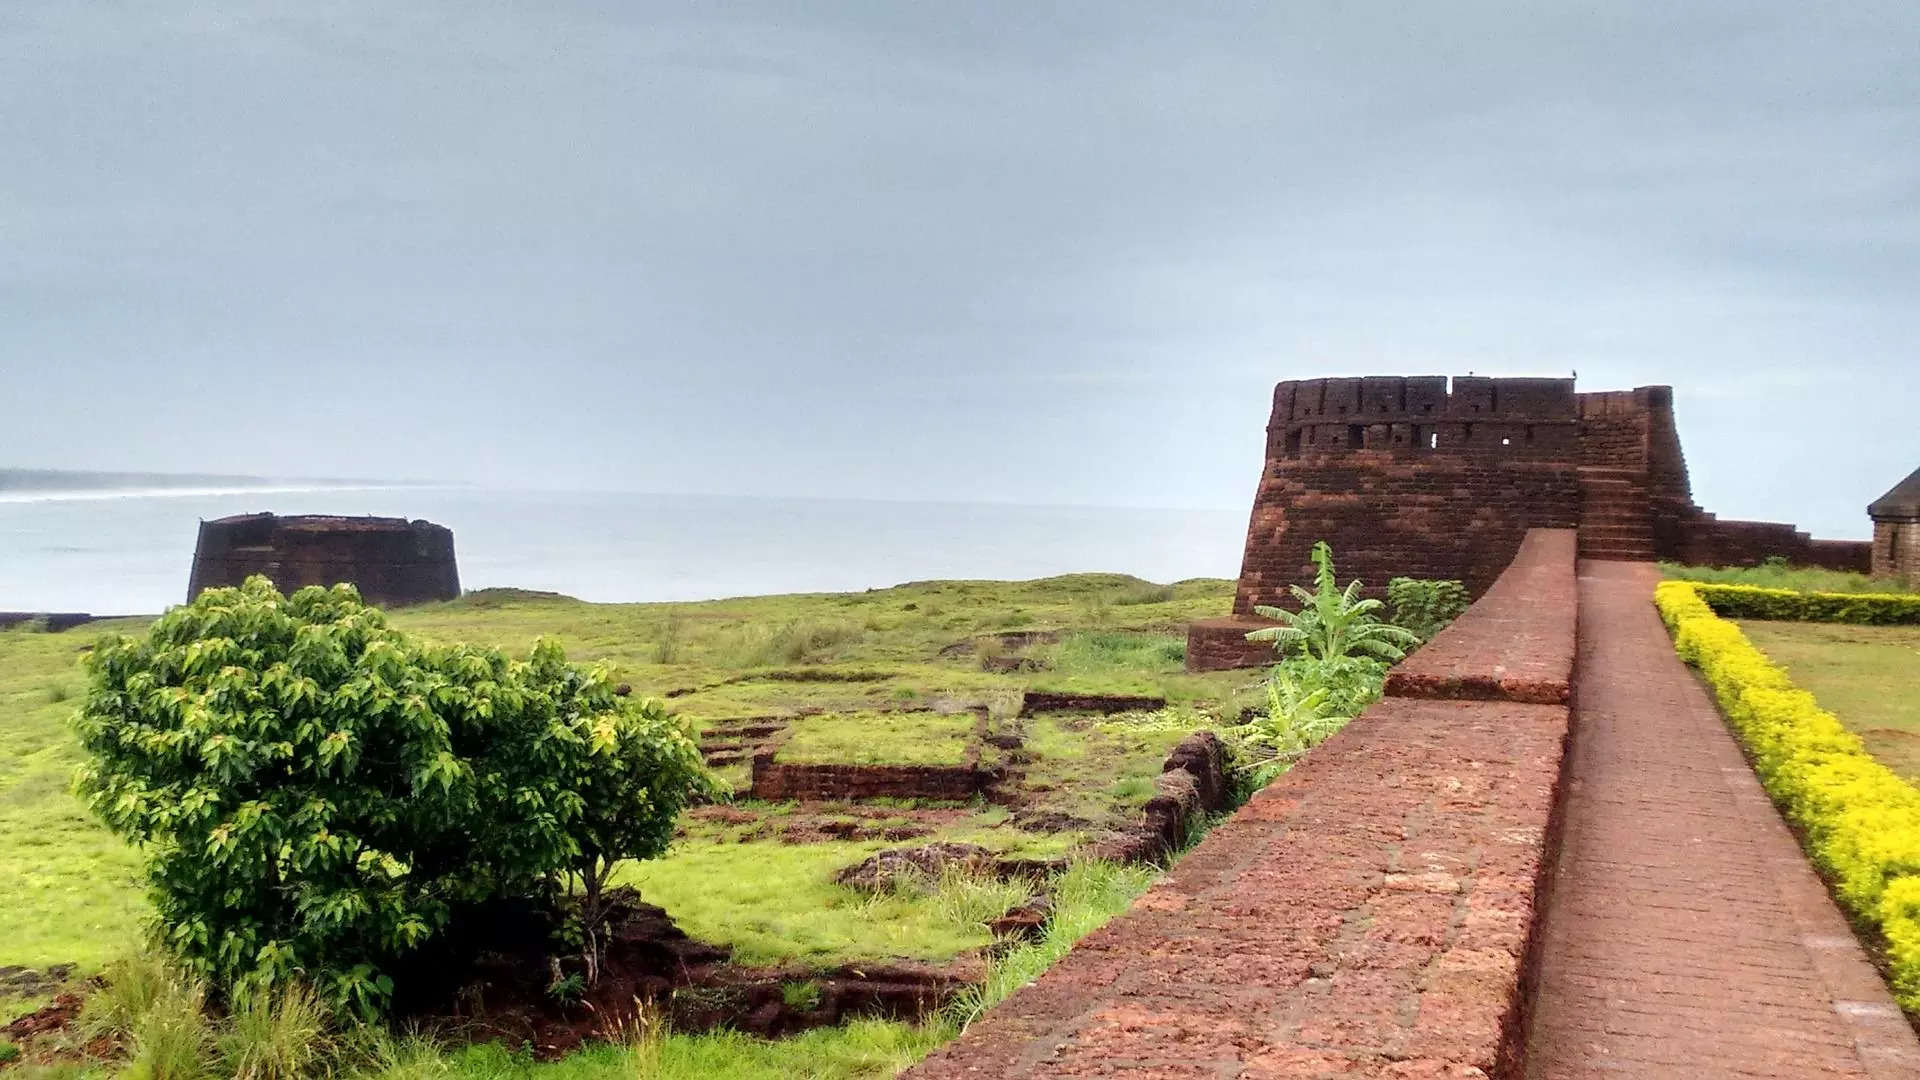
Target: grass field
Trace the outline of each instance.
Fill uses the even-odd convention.
[[[1874,755],[1906,779],[1920,784],[1920,655],[1920,627],[1902,626],[1887,627],[1797,622],[1743,621],[1739,625],[1755,645],[1786,669],[1795,683],[1809,692],[1851,730],[1860,735]]]
[[[960,765],[972,740],[977,717],[966,711],[945,714],[921,711],[883,713],[869,712],[831,713],[801,718],[794,723],[791,734],[778,750],[777,761],[800,763],[892,764],[947,766]]]
[[[391,614],[394,625],[429,638],[490,643],[523,655],[538,636],[557,637],[573,660],[604,662],[639,695],[658,696],[699,731],[745,717],[785,717],[786,756],[857,762],[958,762],[980,708],[1024,733],[1029,806],[1084,823],[1085,828],[1022,828],[1002,806],[866,806],[857,810],[740,802],[732,820],[689,817],[669,855],[622,872],[696,937],[733,946],[740,963],[845,964],[899,958],[940,963],[989,944],[980,911],[1016,900],[984,890],[934,888],[867,897],[832,883],[833,873],[892,843],[871,838],[835,839],[825,826],[917,829],[916,844],[945,839],[976,843],[1007,856],[1051,858],[1065,854],[1092,830],[1135,818],[1173,741],[1252,702],[1247,672],[1190,676],[1183,671],[1185,623],[1229,610],[1232,582],[1209,580],[1162,586],[1113,575],[1077,575],[1031,582],[928,582],[860,593],[759,597],[673,605],[597,605],[545,594],[495,590]],[[65,724],[84,692],[78,659],[102,634],[143,632],[146,620],[130,619],[58,633],[0,630],[0,947],[0,964],[36,968],[72,962],[82,977],[137,948],[143,915],[137,855],[92,822],[66,787],[78,755]],[[746,1075],[880,1076],[924,1050],[929,1033],[903,1024],[840,1029],[791,1046],[676,1038],[647,1050],[659,1075],[701,1075],[703,1055],[722,1054]],[[1026,689],[1154,695],[1173,703],[1165,713],[1097,719],[1061,715],[1014,720]],[[622,1047],[549,1068],[486,1049],[433,1060],[438,1071],[475,1076],[620,1072],[641,1052]],[[0,1011],[19,1012],[34,999],[0,1000]],[[744,767],[722,773],[738,785]],[[1123,907],[1127,894],[1102,900]]]

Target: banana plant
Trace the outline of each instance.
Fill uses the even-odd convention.
[[[1271,642],[1282,656],[1297,647],[1310,656],[1327,661],[1360,654],[1389,662],[1401,660],[1409,649],[1420,644],[1420,638],[1412,632],[1381,620],[1376,613],[1382,608],[1380,600],[1360,597],[1361,581],[1355,578],[1342,590],[1337,584],[1331,548],[1324,540],[1315,544],[1310,555],[1317,569],[1314,590],[1291,584],[1289,591],[1301,605],[1298,611],[1263,604],[1254,608],[1255,613],[1276,620],[1281,624],[1247,633],[1247,640]]]

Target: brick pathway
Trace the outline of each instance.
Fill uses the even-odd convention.
[[[1533,1078],[1624,1077],[1920,1077],[1920,1045],[1744,761],[1706,693],[1676,657],[1649,599],[1658,571],[1648,563],[1582,562],[1576,717],[1562,854],[1548,911],[1527,1072]]]

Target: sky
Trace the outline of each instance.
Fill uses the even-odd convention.
[[[1910,3],[1597,3],[642,3],[313,0],[262,4],[6,0],[0,27],[0,465],[425,479],[499,486],[1178,507],[1249,505],[1274,381],[1333,374],[1570,374],[1588,391],[1670,383],[1699,502],[1724,516],[1796,521],[1826,537],[1866,536],[1864,506],[1920,463],[1920,15]]]

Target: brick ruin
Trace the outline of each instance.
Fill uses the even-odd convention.
[[[1376,595],[1395,576],[1460,580],[1478,598],[1510,563],[1530,528],[1577,528],[1581,557],[1626,560],[1667,559],[1705,565],[1752,565],[1769,557],[1845,570],[1868,571],[1872,546],[1865,542],[1814,540],[1790,524],[1720,520],[1694,503],[1667,385],[1580,394],[1571,378],[1385,377],[1286,380],[1275,386],[1261,478],[1255,495],[1232,617],[1197,622],[1190,628],[1187,662],[1192,671],[1262,664],[1271,648],[1245,642],[1244,632],[1263,624],[1252,608],[1284,601],[1287,585],[1311,583],[1311,545],[1325,539],[1334,549],[1342,582],[1358,576]]]
[[[354,584],[368,603],[387,607],[458,598],[460,589],[451,530],[427,521],[376,517],[290,516],[261,513],[201,521],[188,592],[189,602],[205,588],[238,585],[252,574],[265,574],[285,593],[309,585]]]
[[[1912,474],[1869,506],[1868,512],[1873,524],[1871,572],[1874,576],[1900,580],[1909,588],[1920,589],[1920,469],[1916,469]]]

